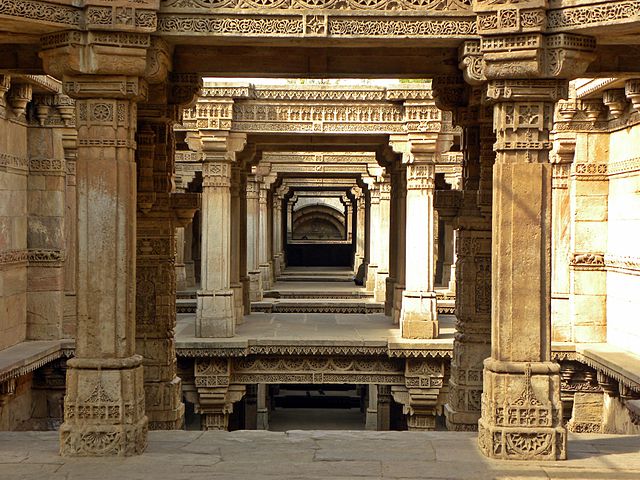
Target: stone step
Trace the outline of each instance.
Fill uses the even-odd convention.
[[[349,282],[353,283],[354,278],[354,274],[322,274],[282,274],[277,279],[278,282]]]
[[[438,299],[437,302],[437,313],[440,314],[455,314],[455,299],[451,300],[442,300]]]
[[[322,301],[315,301],[290,299],[288,300],[278,300],[270,301],[252,302],[251,306],[252,312],[275,313],[324,313],[347,314],[359,314],[384,313],[384,304],[364,301],[339,300],[332,300],[326,299]]]
[[[177,291],[176,294],[176,298],[179,299],[195,299],[197,295],[197,290],[193,289],[194,290],[187,290]]]
[[[195,296],[192,298],[176,298],[176,313],[180,314],[189,313],[196,313],[197,303]]]
[[[369,299],[373,297],[373,292],[357,291],[343,291],[312,290],[308,291],[294,290],[272,290],[264,292],[264,298],[287,299]]]
[[[384,313],[384,304],[367,301],[370,297],[321,297],[281,297],[275,300],[267,300],[259,302],[253,302],[251,307],[253,312],[280,313],[366,313]],[[197,303],[195,298],[176,299],[176,314],[196,313]],[[437,300],[437,314],[455,314],[455,300]],[[338,295],[345,295],[341,291]]]

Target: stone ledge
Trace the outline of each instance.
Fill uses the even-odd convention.
[[[634,391],[640,392],[640,356],[616,348],[606,343],[599,344],[590,344],[576,345],[576,350],[579,356],[578,360],[605,374]]]
[[[41,341],[25,341],[0,351],[0,382],[4,382],[12,378],[16,378],[31,372],[54,360],[64,357],[70,358],[73,354],[74,348],[74,340],[70,339],[65,339],[61,340]]]

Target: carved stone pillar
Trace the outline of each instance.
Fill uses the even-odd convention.
[[[381,176],[379,188],[380,193],[378,211],[378,216],[379,224],[377,229],[378,237],[376,244],[378,249],[377,256],[377,264],[374,295],[375,302],[384,302],[386,298],[387,277],[389,276],[390,242],[391,193],[391,180],[390,175]]]
[[[149,429],[171,429],[180,428],[183,422],[184,406],[181,400],[181,381],[177,374],[174,333],[176,318],[175,304],[176,300],[176,217],[171,204],[174,138],[169,106],[142,104],[139,109],[140,117],[137,138],[138,149],[136,155],[138,175],[137,215],[136,226],[136,351],[144,357],[144,383]]]
[[[354,187],[351,192],[354,193],[356,214],[356,244],[354,260],[354,273],[357,273],[360,266],[364,261],[365,253],[366,230],[365,213],[365,197],[361,187]]]
[[[396,281],[397,262],[398,220],[397,216],[398,212],[397,189],[398,181],[398,177],[393,164],[390,164],[387,170],[390,171],[391,189],[391,195],[389,211],[389,237],[388,241],[389,247],[388,274],[385,287],[384,312],[386,316],[391,316],[392,312]]]
[[[252,174],[247,177],[246,199],[247,223],[247,274],[249,278],[250,300],[252,302],[261,301],[263,297],[263,290],[262,277],[259,266],[260,209],[259,200],[260,182],[258,177]]]
[[[239,215],[240,225],[240,238],[239,242],[240,254],[239,264],[240,276],[240,282],[242,286],[242,297],[243,315],[247,315],[251,313],[250,280],[248,273],[248,240],[247,229],[248,225],[247,206],[247,174],[245,169],[240,172],[240,211]]]
[[[380,240],[380,184],[375,182],[370,185],[370,200],[369,205],[370,216],[369,227],[369,262],[367,266],[366,291],[374,293],[376,284],[376,276],[379,262],[380,248],[379,244]]]
[[[394,279],[393,288],[389,295],[390,299],[390,309],[389,314],[392,318],[395,325],[399,325],[402,308],[402,296],[405,289],[406,249],[406,192],[406,165],[398,163],[395,166],[393,174],[393,184],[392,189],[393,195],[394,225],[391,231],[393,248],[392,249],[393,269],[392,273]]]
[[[256,421],[258,430],[269,430],[269,385],[267,384],[261,383],[257,385],[257,419]]]
[[[129,455],[142,453],[146,446],[147,420],[145,408],[142,356],[135,353],[136,201],[136,167],[135,160],[136,100],[146,93],[146,85],[137,77],[95,77],[64,78],[66,93],[76,98],[76,124],[78,131],[78,143],[76,173],[77,185],[78,250],[77,262],[77,328],[75,358],[68,360],[65,403],[65,420],[60,429],[62,455]]]
[[[368,400],[367,404],[365,422],[365,429],[374,431],[378,430],[378,385],[374,384],[367,385],[368,391],[367,400]]]
[[[201,288],[197,294],[196,337],[230,337],[234,335],[235,321],[235,310],[234,293],[231,287],[231,168],[236,153],[243,148],[247,137],[222,131],[210,136],[203,136],[202,140],[204,153],[202,206],[201,279]]]
[[[234,293],[234,315],[236,325],[243,323],[244,316],[243,287],[241,280],[241,256],[246,254],[246,246],[242,243],[241,232],[241,203],[240,193],[242,188],[241,179],[241,166],[233,164],[231,178],[231,256],[230,260],[231,278],[231,288]]]
[[[407,165],[406,224],[410,226],[406,235],[406,255],[405,288],[403,294],[400,321],[403,338],[436,338],[438,334],[436,295],[434,289],[435,262],[434,257],[434,190],[435,166],[432,153],[426,151],[413,154],[413,162]]]
[[[289,198],[287,205],[287,240],[292,240],[293,217],[293,209],[297,199],[296,195]]]
[[[270,184],[264,181],[260,183],[259,196],[259,230],[258,239],[259,267],[261,274],[263,290],[270,290],[272,283],[272,263],[269,252],[269,200],[269,190]]]
[[[489,457],[509,459],[561,459],[566,457],[566,431],[562,424],[559,365],[551,361],[550,300],[551,167],[547,161],[550,147],[549,131],[552,126],[554,104],[566,91],[566,83],[555,80],[494,80],[488,84],[488,97],[495,100],[494,119],[496,162],[494,166],[492,272],[492,356],[485,361],[481,418],[479,422],[479,447]]]
[[[482,213],[478,205],[480,182],[483,169],[491,170],[494,159],[493,144],[495,140],[489,115],[480,126],[476,124],[468,125],[463,129],[464,169],[462,200],[457,221],[456,260],[456,315],[457,319],[452,358],[448,401],[444,408],[448,430],[467,431],[477,430],[481,406],[483,361],[491,355],[491,215]]]
[[[345,214],[346,228],[346,240],[352,243],[353,237],[353,205],[352,200],[345,196],[344,200],[346,215]]]
[[[272,232],[272,245],[273,253],[272,257],[273,271],[274,282],[281,275],[282,271],[281,249],[280,246],[282,230],[282,197],[276,192],[274,192],[272,198],[272,209],[273,213]]]

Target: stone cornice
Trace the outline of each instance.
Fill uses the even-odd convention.
[[[302,85],[270,86],[247,84],[240,84],[213,82],[205,82],[201,94],[201,99],[214,98],[226,98],[264,100],[300,101],[311,102],[317,101],[364,102],[374,102],[416,100],[432,100],[432,93],[430,88],[427,84],[406,86],[400,85],[389,87],[361,86],[331,85]]]

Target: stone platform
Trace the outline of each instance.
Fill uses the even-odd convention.
[[[127,458],[63,458],[57,455],[58,441],[57,432],[42,432],[0,433],[0,480],[203,480],[207,479],[248,480],[302,479],[315,480],[377,479],[554,480],[637,480],[640,476],[640,436],[622,436],[587,434],[569,436],[569,460],[558,462],[511,462],[490,460],[482,456],[476,446],[476,435],[472,433],[444,432],[363,432],[295,431],[281,432],[248,431],[224,432],[166,431],[149,433],[149,445],[144,455]]]

